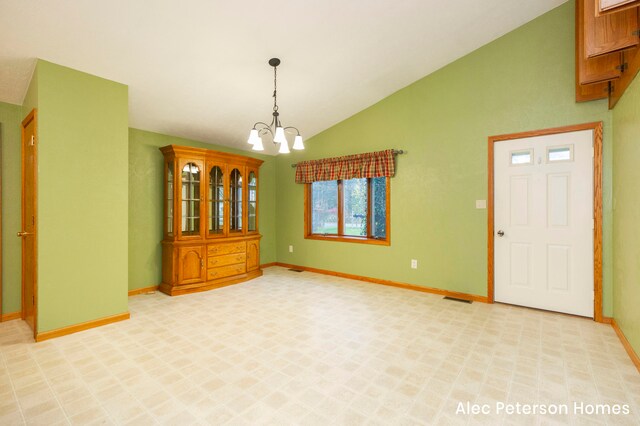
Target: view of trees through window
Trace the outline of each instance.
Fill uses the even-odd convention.
[[[365,178],[340,181],[319,181],[311,184],[311,234],[321,234],[351,236],[386,239],[386,178]],[[341,221],[343,233],[339,234],[339,225]],[[339,204],[339,195],[343,198]],[[370,231],[367,222],[371,222]],[[338,211],[341,204],[343,211]],[[367,199],[371,195],[371,202]]]
[[[319,234],[337,234],[338,224],[338,186],[336,181],[320,181],[312,183],[312,232]]]
[[[351,179],[343,181],[344,200],[343,207],[343,229],[344,235],[355,236],[367,236],[367,179]]]

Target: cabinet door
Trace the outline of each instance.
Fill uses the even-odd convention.
[[[206,207],[207,213],[206,233],[208,238],[225,237],[227,234],[227,228],[225,224],[228,212],[225,206],[225,201],[228,190],[228,182],[226,165],[222,163],[208,162],[207,165],[208,175],[207,179],[208,183]]]
[[[251,240],[247,242],[247,251],[246,255],[247,263],[247,271],[250,271],[258,269],[260,264],[259,246],[260,240]]]
[[[254,168],[247,168],[247,209],[246,213],[247,233],[258,233],[258,170]]]
[[[201,219],[204,201],[203,192],[203,161],[197,160],[179,160],[179,166],[181,175],[179,181],[180,185],[179,200],[180,214],[179,219],[181,239],[186,239],[201,238],[202,234],[203,224]]]
[[[170,158],[165,161],[164,188],[165,201],[164,212],[164,234],[165,238],[173,239],[175,232],[175,212],[174,208],[175,204],[175,158]]]
[[[583,3],[584,9],[583,9],[585,44],[585,51],[586,57],[590,58],[639,45],[639,39],[638,35],[633,33],[638,29],[638,8],[625,9],[617,12],[599,16],[596,16],[596,4],[594,0],[578,0]]]
[[[228,199],[229,219],[229,236],[240,234],[244,234],[246,231],[246,227],[244,221],[244,207],[246,203],[244,198],[246,181],[244,174],[245,169],[244,166],[230,164],[228,165],[229,175],[229,195]]]
[[[187,284],[200,282],[204,280],[205,267],[204,256],[204,246],[200,245],[196,246],[178,247],[178,262],[177,260],[178,271],[177,284]]]
[[[620,66],[622,62],[620,52],[611,53],[606,55],[588,58],[586,54],[586,42],[587,34],[590,30],[588,24],[585,20],[585,2],[592,5],[592,0],[576,0],[576,101],[583,101],[603,98],[607,98],[606,82],[620,77],[621,71]],[[594,84],[597,83],[606,83],[600,87],[582,88],[578,85]],[[593,19],[591,24],[593,27]]]
[[[623,56],[625,67],[624,71],[620,79],[617,80],[611,84],[611,92],[609,96],[609,109],[613,109],[623,94],[624,92],[634,79],[640,70],[640,46],[623,52]]]
[[[596,6],[596,15],[599,16],[603,14],[615,13],[628,8],[636,7],[640,6],[640,0],[595,0]]]

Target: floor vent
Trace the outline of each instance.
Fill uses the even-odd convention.
[[[454,301],[470,304],[474,303],[472,302],[474,301],[469,300],[452,297],[449,296],[445,296],[444,299]]]
[[[288,269],[289,271],[296,272],[303,272],[303,270],[295,269]]]

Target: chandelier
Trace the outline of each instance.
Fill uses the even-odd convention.
[[[303,150],[304,148],[302,137],[298,129],[292,126],[283,127],[279,117],[277,101],[277,67],[282,62],[277,58],[271,58],[268,62],[274,69],[274,89],[273,93],[274,103],[272,115],[273,117],[270,125],[263,122],[256,122],[250,132],[248,143],[253,145],[252,150],[259,151],[263,151],[264,149],[262,138],[265,134],[270,134],[274,144],[280,144],[279,153],[288,153],[290,152],[285,133],[295,131],[296,135],[294,140],[293,149],[298,150]]]

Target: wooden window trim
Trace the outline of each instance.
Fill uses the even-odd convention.
[[[304,184],[304,238],[313,240],[330,241],[345,242],[387,246],[391,246],[390,211],[391,208],[390,203],[391,196],[390,191],[390,177],[386,177],[386,218],[386,239],[381,239],[356,236],[347,236],[343,235],[343,219],[342,215],[343,207],[343,185],[342,180],[338,180],[338,235],[330,235],[316,234],[312,233],[312,221],[311,200],[312,196],[311,183]],[[369,217],[371,213],[371,181],[368,179],[367,192],[367,213]],[[371,236],[371,218],[367,217],[367,234]]]

